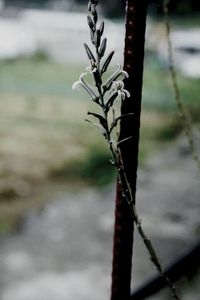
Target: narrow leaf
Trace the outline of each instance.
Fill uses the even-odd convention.
[[[95,26],[91,17],[88,15],[87,18],[88,25],[90,28],[90,29],[94,31],[95,27]]]
[[[88,7],[88,11],[91,12],[91,2],[89,0]]]
[[[106,72],[109,65],[111,61],[114,54],[114,51],[112,51],[108,56],[103,65],[101,69],[101,74],[105,73]]]
[[[88,112],[88,115],[91,115],[98,119],[100,123],[105,130],[107,129],[107,123],[105,118],[101,115],[96,113]]]
[[[92,121],[88,119],[85,119],[85,121],[91,124],[100,130],[103,136],[106,138],[106,131],[105,130],[101,125],[97,124]]]
[[[104,30],[104,21],[102,21],[99,28],[99,31],[102,37]]]
[[[85,43],[84,42],[84,46],[89,59],[95,62],[96,61],[94,56],[88,45]]]
[[[133,136],[131,136],[126,138],[125,138],[121,140],[117,143],[117,147],[118,147],[123,143],[133,138]]]
[[[111,122],[110,130],[110,134],[112,131],[117,125],[120,120],[125,117],[134,115],[134,113],[127,113],[129,114],[124,114],[114,119],[112,123]]]
[[[98,30],[94,32],[94,41],[97,49],[98,48],[99,48],[101,40],[101,36],[99,30]]]
[[[96,9],[94,5],[91,6],[91,10],[93,17],[95,25],[96,24],[98,19],[98,17]]]
[[[92,43],[93,45],[94,43],[94,33],[92,29],[90,31],[90,35]]]
[[[102,58],[104,56],[106,48],[107,43],[107,39],[105,38],[104,38],[101,44],[99,52],[100,58]]]
[[[94,88],[90,86],[83,78],[83,77],[84,76],[80,77],[80,79],[82,83],[82,85],[84,88],[89,94],[94,102],[98,103],[99,97],[98,97],[93,89]]]
[[[114,92],[108,100],[106,104],[106,112],[108,112],[111,107],[112,107],[114,102],[118,95],[118,94],[116,91],[115,94]]]
[[[104,92],[105,92],[110,89],[111,86],[113,82],[114,81],[121,75],[122,71],[120,67],[118,67],[118,68],[106,81],[103,85],[103,88]]]

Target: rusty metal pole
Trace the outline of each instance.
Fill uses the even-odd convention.
[[[131,97],[123,101],[121,110],[122,114],[133,113],[135,114],[130,117],[121,119],[120,140],[132,136],[134,138],[122,144],[121,151],[125,172],[131,188],[134,199],[135,201],[137,174],[139,137],[140,123],[141,101],[143,74],[144,48],[146,22],[147,4],[147,0],[127,0],[126,9],[126,31],[124,57],[124,70],[128,71],[129,77],[125,82],[125,89],[129,90],[131,94]],[[130,213],[128,205],[122,197],[121,189],[119,184],[117,184],[117,189],[115,215],[113,254],[112,284],[111,291],[111,300],[130,300],[132,259],[133,237],[133,220]]]

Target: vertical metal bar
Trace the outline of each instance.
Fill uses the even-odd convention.
[[[131,97],[123,101],[121,110],[122,114],[133,113],[135,114],[127,118],[123,118],[121,122],[120,135],[120,139],[123,139],[132,136],[134,137],[121,145],[121,151],[125,172],[131,188],[134,199],[135,199],[137,175],[138,157],[139,134],[140,126],[141,99],[143,75],[144,45],[145,36],[146,18],[147,0],[127,0],[126,13],[126,31],[124,57],[124,69],[129,73],[129,78],[125,80],[125,88],[131,93]],[[111,289],[111,300],[126,300],[130,299],[132,259],[133,235],[133,220],[130,213],[128,205],[122,197],[121,189],[119,184],[117,184],[114,237],[113,252],[112,286]]]

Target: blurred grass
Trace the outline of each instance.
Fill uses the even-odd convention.
[[[177,27],[181,27],[182,29],[186,29],[190,28],[199,27],[199,12],[194,12],[190,14],[188,14],[188,13],[184,15],[182,14],[170,17],[172,25],[173,26]]]
[[[168,68],[159,62],[155,55],[149,55],[146,59],[144,71],[144,78],[143,101],[143,109],[158,110],[164,112],[176,112],[176,104],[173,97],[173,92],[171,79]],[[200,106],[199,96],[200,78],[193,79],[184,77],[178,74],[178,82],[184,104],[192,111],[194,106]]]
[[[84,92],[72,91],[71,86],[85,68],[81,66],[61,65],[51,61],[41,55],[36,55],[36,57],[0,62],[0,136],[1,140],[0,149],[0,157],[2,162],[0,166],[0,176],[12,174],[32,179],[37,178],[46,178],[57,169],[69,163],[76,165],[76,160],[80,164],[80,177],[82,177],[82,168],[86,168],[85,164],[80,162],[94,160],[93,151],[94,147],[101,149],[102,155],[108,156],[104,141],[96,129],[84,122],[88,110],[97,108],[88,101],[87,96]],[[141,137],[141,160],[145,159],[148,154],[163,143],[177,136],[181,129],[180,125],[177,120],[176,107],[171,86],[169,71],[161,66],[156,58],[151,56],[146,58],[145,64]],[[200,107],[199,96],[200,79],[192,80],[179,76],[179,84],[184,102],[194,116],[195,121],[198,120],[198,112]],[[78,170],[73,174],[78,177]],[[62,172],[68,176],[69,172]],[[88,167],[88,179],[90,171]]]
[[[67,183],[81,182],[101,186],[111,182],[115,175],[109,164],[109,154],[103,138],[96,128],[92,128],[90,124],[84,122],[88,110],[96,110],[95,106],[87,100],[87,95],[83,92],[72,91],[71,87],[74,81],[78,79],[80,73],[85,70],[83,66],[63,65],[50,61],[45,57],[39,55],[31,58],[27,58],[10,61],[0,61],[0,190],[1,194],[0,201],[0,233],[10,230],[11,224],[16,224],[16,216],[20,215],[19,211],[27,210],[32,204],[26,200],[32,197],[32,187],[45,182],[60,181]],[[140,161],[142,165],[149,155],[174,139],[181,132],[181,127],[177,119],[176,108],[173,98],[170,76],[168,70],[164,69],[154,57],[147,57],[145,64],[143,102],[141,129]],[[199,93],[200,80],[191,80],[179,76],[179,82],[184,103],[188,106],[196,121],[200,121],[198,112],[200,108]],[[8,194],[12,196],[16,203],[21,203],[13,208],[16,213],[7,209]],[[25,183],[19,185],[19,181]],[[40,199],[35,202],[40,203]]]
[[[79,162],[78,160],[67,162],[51,172],[51,177],[59,179],[68,178],[72,177],[73,178],[80,178],[88,184],[97,185],[95,186],[101,187],[109,184],[113,180],[115,172],[113,167],[109,164],[110,156],[109,152],[103,147],[97,148],[94,146],[88,149],[87,155],[83,158],[84,157],[80,157]]]

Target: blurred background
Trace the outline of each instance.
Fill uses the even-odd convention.
[[[109,153],[100,134],[84,121],[88,110],[95,109],[84,92],[72,91],[72,85],[89,64],[82,43],[89,40],[89,33],[86,20],[87,12],[87,1],[79,0],[0,0],[0,7],[0,267],[0,300],[100,300],[109,299],[114,211],[115,185],[115,175],[109,163]],[[200,211],[199,202],[200,187],[199,182],[199,171],[193,159],[179,119],[170,78],[166,36],[161,0],[151,0],[149,4],[147,25],[143,99],[141,130],[140,161],[137,198],[139,212],[146,230],[153,241],[165,265],[189,248],[199,237],[200,228],[199,215]],[[200,98],[200,28],[199,19],[200,5],[199,1],[177,0],[170,5],[172,30],[171,37],[174,49],[174,56],[182,98],[191,119],[195,145],[200,153]],[[111,71],[115,69],[115,64],[123,62],[124,34],[124,1],[107,1],[101,0],[99,4],[100,15],[106,20],[105,34],[108,39],[108,51],[114,49],[116,53]],[[137,287],[155,273],[141,242],[136,233],[134,249],[133,270],[133,287]],[[178,283],[184,300],[196,300],[200,292],[199,287],[200,278],[198,272]],[[164,300],[171,299],[169,291],[165,290],[149,299]]]

